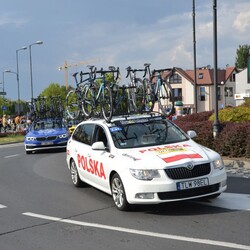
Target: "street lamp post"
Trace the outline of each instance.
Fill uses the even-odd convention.
[[[16,61],[17,67],[16,74],[17,72],[16,76],[17,74],[17,79],[18,95],[18,114],[20,114],[20,89],[19,78],[19,74],[18,59],[18,52],[21,50],[25,50],[28,48],[25,46],[21,48],[16,50]]]
[[[16,75],[17,79],[19,78],[18,73],[10,70],[6,70],[3,72],[7,73],[11,73]],[[19,105],[20,101],[19,86],[18,87],[18,114],[20,114],[20,110]]]
[[[2,77],[3,91],[3,106],[2,104],[3,108],[2,106],[3,115],[5,113],[4,104],[5,104],[5,100],[4,96],[5,92],[4,94],[5,91],[4,86],[4,75],[5,71],[3,71],[2,73]]]
[[[30,73],[31,89],[31,101],[33,101],[33,84],[32,69],[32,60],[31,51],[31,47],[34,45],[39,45],[43,44],[43,41],[37,41],[34,43],[29,45],[29,49],[30,65]]]

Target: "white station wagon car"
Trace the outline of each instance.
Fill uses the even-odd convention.
[[[83,121],[77,126],[67,144],[67,164],[71,174],[72,181],[75,186],[80,186],[85,182],[100,190],[112,195],[116,207],[120,210],[128,210],[132,204],[154,204],[205,197],[214,198],[220,195],[227,187],[226,181],[227,177],[223,161],[219,154],[209,149],[194,142],[191,138],[197,135],[194,131],[188,131],[187,134],[163,116],[155,115],[135,115],[126,117],[114,117],[110,123],[105,122],[105,120],[101,119]]]

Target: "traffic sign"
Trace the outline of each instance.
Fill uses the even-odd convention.
[[[4,111],[8,108],[6,106],[2,105],[2,111]]]
[[[0,95],[6,95],[6,92],[0,92]]]

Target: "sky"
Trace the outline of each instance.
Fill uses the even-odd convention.
[[[106,69],[111,65],[120,68],[122,75],[122,83],[127,84],[125,70],[129,65],[133,68],[143,68],[143,63],[151,63],[151,69],[178,67],[185,69],[193,69],[194,65],[193,40],[193,0],[74,0],[70,1],[60,0],[45,0],[41,1],[29,0],[1,0],[0,17],[0,82],[4,82],[4,89],[7,93],[6,98],[17,101],[18,93],[16,73],[3,73],[6,69],[17,73],[17,66],[16,53],[18,53],[18,60],[20,91],[20,99],[27,101],[31,99],[31,82],[29,46],[37,41],[44,41],[41,45],[31,45],[33,97],[37,96],[52,83],[58,83],[65,86],[65,69],[59,70],[67,60],[68,66],[68,81],[71,86],[76,86],[72,74],[81,71],[87,71],[87,64],[95,65],[98,69],[102,67]],[[225,68],[227,64],[234,67],[237,47],[250,43],[250,0],[217,0],[217,34],[218,68]],[[213,0],[195,0],[196,67],[209,66],[214,67],[213,14]],[[24,46],[28,46],[27,50],[18,50]],[[3,84],[0,84],[0,93],[3,89]]]

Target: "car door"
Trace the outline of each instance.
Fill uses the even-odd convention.
[[[111,169],[112,157],[110,157],[110,144],[106,133],[104,127],[103,127],[99,125],[95,125],[95,126],[92,139],[92,145],[94,144],[93,143],[102,141],[104,144],[106,148],[105,150],[97,150],[91,149],[91,150],[88,155],[89,159],[89,163],[91,170],[92,175],[90,177],[95,184],[96,187],[106,192],[110,192],[109,181],[109,176]]]
[[[72,136],[73,143],[71,143],[71,147],[70,149],[77,166],[79,174],[82,180],[88,183],[90,182],[92,178],[89,178],[93,175],[92,174],[90,163],[90,157],[92,141],[92,137],[94,129],[94,124],[88,123],[90,124],[82,124],[77,127]]]

